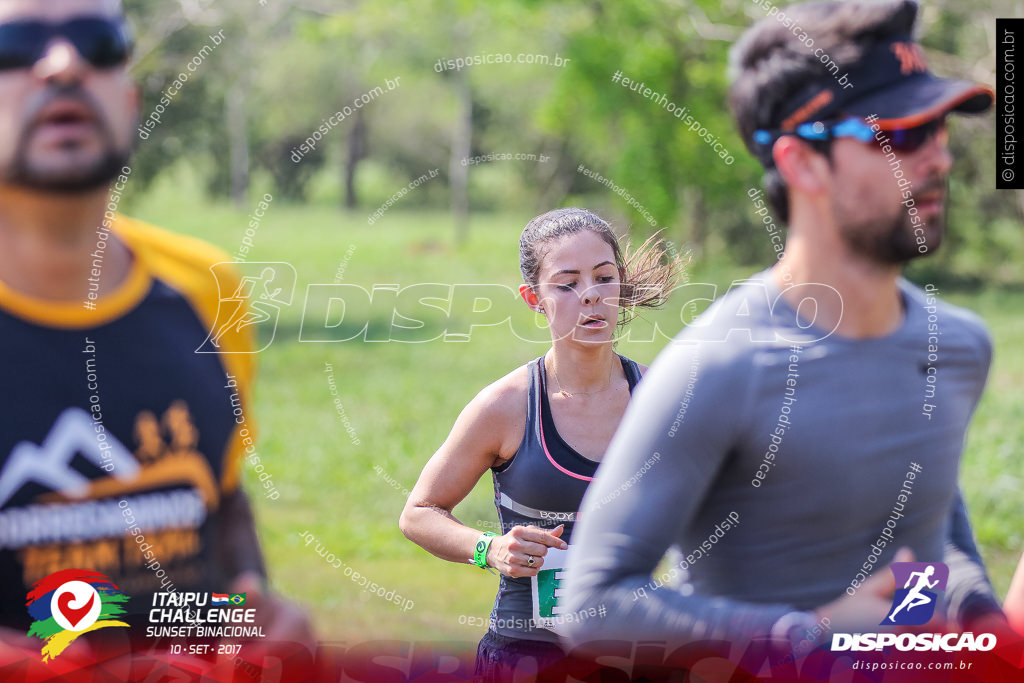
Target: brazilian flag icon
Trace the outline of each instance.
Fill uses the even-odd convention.
[[[241,606],[245,604],[246,596],[246,592],[241,594],[231,594],[229,598],[229,604],[236,606]]]

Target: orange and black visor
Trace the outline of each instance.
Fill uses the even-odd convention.
[[[824,76],[797,92],[775,126],[757,131],[753,151],[766,166],[771,165],[771,147],[779,136],[795,132],[801,124],[819,121],[834,121],[853,116],[863,118],[870,117],[883,131],[917,128],[951,112],[979,113],[988,109],[994,101],[994,91],[987,86],[971,82],[941,78],[929,72],[923,51],[908,35],[893,40],[875,44],[842,75],[826,72]]]

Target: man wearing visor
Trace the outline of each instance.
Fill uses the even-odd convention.
[[[775,218],[790,225],[779,263],[729,291],[663,350],[640,386],[581,508],[567,583],[569,611],[604,605],[610,616],[570,624],[574,644],[602,639],[755,642],[806,652],[835,634],[894,630],[880,623],[894,608],[893,562],[946,563],[949,577],[927,630],[994,631],[1005,623],[974,542],[957,482],[965,433],[986,381],[991,355],[990,336],[976,315],[936,300],[933,288],[920,289],[900,276],[905,263],[938,250],[944,234],[944,202],[952,158],[946,143],[946,117],[953,112],[982,113],[993,101],[988,87],[934,77],[911,36],[918,5],[902,0],[887,3],[831,2],[799,4],[784,10],[788,23],[769,15],[747,31],[731,52],[731,106],[746,144],[766,168],[765,193]],[[669,575],[689,578],[680,592],[651,579],[667,548],[680,546],[685,560],[667,569]],[[634,474],[655,452],[661,455],[654,470],[637,479]],[[796,22],[813,38],[813,48],[797,39],[791,27]]]

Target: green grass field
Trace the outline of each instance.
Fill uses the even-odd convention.
[[[458,413],[480,388],[546,350],[545,345],[519,339],[507,328],[477,328],[467,342],[387,343],[358,341],[299,343],[299,330],[307,284],[333,283],[340,264],[348,258],[342,282],[351,284],[486,283],[518,286],[517,235],[531,215],[475,215],[468,245],[453,247],[453,230],[446,214],[404,212],[399,204],[371,227],[365,213],[344,214],[331,205],[293,206],[274,203],[258,229],[249,261],[289,261],[299,273],[295,301],[284,313],[272,345],[258,356],[259,370],[255,404],[249,415],[259,422],[261,458],[282,496],[274,502],[263,497],[253,471],[246,473],[274,586],[311,610],[321,639],[355,642],[384,638],[472,640],[483,634],[483,627],[460,624],[460,616],[486,618],[494,597],[497,578],[476,568],[441,562],[404,539],[397,526],[398,514],[423,464],[443,440]],[[996,358],[989,386],[971,430],[962,471],[963,485],[982,550],[999,594],[1004,594],[1024,545],[1019,446],[1024,440],[1024,358],[1019,341],[1024,332],[1024,292],[992,290],[968,293],[941,291],[943,297],[981,313],[995,336]],[[168,181],[130,205],[128,213],[158,225],[204,238],[233,254],[238,247],[250,212],[194,198],[198,194]],[[653,332],[652,319],[671,335],[681,327],[679,305],[633,324],[634,336],[617,350],[643,363],[651,362],[666,340]],[[368,592],[325,561],[299,537],[307,531],[356,572],[416,603],[408,612]],[[496,521],[488,477],[455,512],[468,525]],[[754,268],[693,263],[690,281],[716,283],[723,294],[731,281],[748,275]],[[518,331],[534,325],[533,314],[510,299],[505,304]],[[460,304],[448,324],[465,327],[471,322],[470,302]],[[326,363],[331,363],[337,394],[351,430],[346,429],[327,382]],[[374,325],[387,327],[391,304],[386,303],[387,316],[371,306]]]

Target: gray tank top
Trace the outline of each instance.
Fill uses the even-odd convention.
[[[598,462],[580,455],[563,440],[555,428],[547,395],[543,356],[528,363],[529,382],[526,425],[522,442],[514,456],[499,467],[492,468],[496,505],[502,534],[519,525],[533,525],[547,530],[565,524],[561,538],[570,544],[574,524],[584,494],[598,467]],[[490,622],[491,630],[503,636],[557,642],[562,612],[559,605],[564,552],[549,547],[543,568],[537,577],[512,578],[502,575]],[[631,393],[641,377],[637,363],[620,355],[620,359]]]

